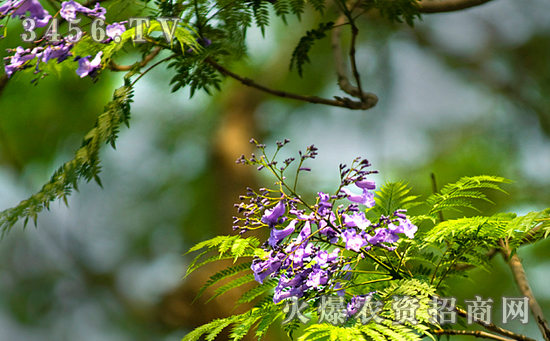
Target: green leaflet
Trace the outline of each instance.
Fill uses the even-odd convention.
[[[220,271],[214,275],[210,277],[210,278],[201,288],[197,294],[195,300],[200,297],[207,288],[224,279],[232,276],[243,271],[249,270],[252,262],[247,262],[237,265],[236,265]]]
[[[73,189],[78,190],[78,182],[83,179],[88,182],[93,179],[101,186],[101,182],[98,175],[100,171],[99,150],[102,144],[109,143],[114,149],[120,123],[129,126],[130,112],[130,105],[134,93],[127,79],[125,85],[115,90],[112,101],[106,105],[103,113],[98,117],[95,127],[87,133],[82,142],[82,146],[76,153],[74,159],[61,166],[52,176],[49,182],[44,185],[41,190],[27,199],[22,201],[16,206],[0,213],[0,227],[4,236],[19,219],[24,218],[25,227],[31,217],[36,225],[38,213],[45,208],[49,209],[50,202],[62,198],[67,205],[67,198],[71,193]]]
[[[492,203],[480,189],[491,189],[507,193],[499,187],[499,184],[512,182],[509,180],[501,177],[481,175],[483,176],[465,177],[461,178],[459,181],[445,185],[439,192],[431,195],[427,198],[426,203],[430,208],[428,214],[416,217],[415,222],[419,222],[427,219],[431,220],[435,223],[437,221],[439,212],[451,210],[458,211],[462,208],[470,208],[479,211],[473,204],[473,199],[486,201]]]
[[[295,65],[301,78],[303,71],[303,64],[311,62],[308,55],[311,48],[314,45],[315,41],[327,37],[325,32],[333,28],[334,22],[329,22],[327,23],[320,23],[318,28],[307,31],[306,35],[302,37],[293,52],[290,64],[290,69],[291,71]]]
[[[390,216],[398,209],[408,209],[421,204],[421,202],[416,201],[420,196],[408,195],[411,189],[406,182],[401,181],[399,182],[387,182],[379,189],[381,190],[375,192],[376,194],[375,200],[376,204],[371,211],[380,215]]]

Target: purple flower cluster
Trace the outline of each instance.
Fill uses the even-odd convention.
[[[376,186],[374,181],[367,180],[367,176],[378,172],[365,170],[370,166],[367,160],[357,158],[349,168],[345,165],[340,166],[341,183],[335,195],[318,192],[315,205],[309,205],[285,183],[284,170],[295,160],[291,158],[285,160],[283,167],[277,167],[277,162],[266,157],[264,145],[251,140],[264,153],[259,159],[253,154],[249,160],[243,156],[236,162],[246,164],[259,165],[258,169],[269,169],[279,180],[280,189],[275,191],[262,188],[258,193],[249,188],[247,195],[239,197],[242,201],[237,207],[244,218],[234,217],[234,229],[243,232],[263,228],[269,229],[271,235],[263,245],[264,255],[255,257],[251,265],[256,281],[263,284],[267,277],[278,278],[273,299],[276,303],[292,296],[301,297],[306,295],[311,296],[321,292],[345,295],[345,289],[341,284],[349,280],[359,261],[377,248],[395,250],[400,239],[404,237],[412,239],[418,228],[408,220],[404,210],[396,210],[390,217],[383,216],[369,219],[365,213],[376,204],[373,191]],[[300,152],[299,173],[305,160],[317,156],[317,148],[309,146],[304,154]],[[354,297],[348,308],[351,317],[355,306],[369,295]],[[338,200],[347,200],[347,205],[334,206]],[[277,152],[288,141],[277,143]],[[289,190],[290,194],[283,193],[284,188]],[[362,193],[355,194],[356,189]],[[352,191],[351,185],[357,188]]]
[[[5,62],[5,68],[6,74],[10,77],[15,72],[32,66],[30,62],[35,59],[37,60],[36,65],[36,73],[40,72],[38,68],[40,62],[46,63],[54,59],[59,63],[71,56],[72,43],[65,41],[61,42],[52,44],[45,47],[36,47],[32,49],[25,49],[22,47],[18,47],[14,50],[12,50],[15,54],[4,58]]]
[[[60,16],[68,21],[74,21],[76,18],[76,14],[80,13],[90,17],[97,18],[105,21],[106,8],[101,7],[99,3],[96,3],[94,8],[90,9],[72,0],[70,1],[66,1],[62,3],[62,7],[60,11]]]
[[[72,56],[71,50],[75,42],[69,40],[64,38],[59,41],[49,41],[45,44],[29,49],[18,47],[14,50],[7,50],[15,53],[5,58],[5,71],[9,78],[17,71],[35,66],[35,74],[42,71],[39,69],[40,63],[46,63],[51,60],[56,59],[58,63],[62,62]],[[0,7],[0,19],[5,16],[10,15],[14,17],[24,17],[28,11],[30,14],[29,18],[35,20],[37,27],[45,27],[51,16],[41,5],[37,0],[22,0],[15,2],[9,0]],[[60,12],[61,17],[69,21],[75,20],[78,13],[91,17],[105,20],[106,9],[96,3],[94,8],[90,9],[72,0],[63,2]],[[78,68],[75,73],[82,78],[88,76],[92,78],[96,77],[101,65],[102,52],[98,52],[92,61],[90,61],[91,56],[82,57],[76,56],[73,61],[78,61]],[[115,37],[120,36],[126,29],[124,25],[120,23],[115,23],[106,26],[106,33],[109,38],[105,43],[112,41]]]
[[[9,0],[0,7],[0,19],[12,14],[12,17],[26,17],[34,20],[36,24],[36,27],[45,27],[48,23],[51,18],[51,16],[48,11],[44,9],[40,3],[36,0],[20,0],[15,2],[11,0]],[[27,11],[29,14],[27,17]]]

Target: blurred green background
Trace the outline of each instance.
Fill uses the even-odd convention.
[[[248,141],[251,137],[272,146],[276,140],[291,139],[282,156],[289,157],[313,143],[319,148],[319,157],[308,165],[314,170],[302,179],[302,190],[311,193],[332,188],[338,183],[338,166],[362,155],[381,173],[372,177],[379,185],[385,181],[408,180],[417,194],[431,194],[430,174],[435,173],[439,186],[465,175],[494,174],[516,181],[504,188],[510,193],[491,195],[497,205],[482,205],[486,213],[513,211],[519,214],[548,207],[550,192],[550,3],[542,0],[523,2],[500,0],[462,12],[427,15],[413,27],[390,24],[373,13],[361,22],[357,55],[364,88],[381,98],[376,108],[362,112],[274,98],[227,79],[220,92],[211,97],[199,92],[191,100],[186,90],[170,94],[170,72],[159,67],[137,83],[130,130],[123,128],[115,151],[106,146],[101,153],[103,189],[91,182],[70,197],[69,208],[57,203],[39,216],[38,228],[17,226],[0,242],[0,340],[178,340],[191,329],[214,318],[231,314],[232,295],[204,305],[204,300],[191,304],[197,290],[215,270],[210,268],[182,280],[190,257],[182,255],[191,245],[215,234],[231,233],[233,206],[247,187],[268,186],[275,181],[264,174],[234,163],[239,155],[254,152]],[[97,84],[69,73],[44,78],[37,87],[29,84],[31,76],[15,75],[0,96],[0,209],[9,208],[39,189],[59,165],[69,160],[116,87],[122,85],[122,75],[104,72]],[[300,22],[292,18],[287,26],[275,19],[263,38],[255,28],[248,33],[249,56],[231,69],[272,87],[298,93],[325,96],[342,95],[337,86],[328,37],[314,46],[302,79],[287,70],[292,50],[302,35],[320,21],[335,20],[335,13],[328,11],[323,19],[308,12]],[[495,299],[493,319],[498,325],[501,309],[500,296],[520,296],[502,258],[495,257],[491,274],[472,270],[472,281],[456,282],[452,290],[460,304],[477,294]],[[544,309],[550,314],[550,252],[544,241],[520,250],[532,288]],[[506,328],[541,339],[535,323],[509,324]],[[1,45],[0,58],[19,43],[16,25]],[[121,55],[121,62],[132,60],[133,55]]]

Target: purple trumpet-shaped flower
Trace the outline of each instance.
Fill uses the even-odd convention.
[[[369,294],[363,295],[353,296],[351,300],[347,305],[347,313],[348,317],[354,316],[358,312],[362,309],[365,304],[370,300],[374,292],[370,292]]]
[[[309,275],[306,282],[307,287],[311,288],[315,288],[321,285],[323,285],[327,283],[328,279],[328,272],[325,270],[320,269],[322,268],[315,266],[313,270]]]
[[[76,71],[77,75],[81,77],[81,78],[85,77],[89,75],[90,77],[94,78],[97,72],[100,67],[101,61],[102,51],[100,51],[91,62],[87,59],[91,57],[89,56],[78,59],[79,66]]]
[[[346,214],[342,214],[343,220],[343,224],[348,227],[356,227],[364,231],[365,229],[371,225],[371,222],[367,219],[366,218],[363,212],[355,212],[354,214],[350,215]]]
[[[109,38],[113,39],[117,36],[122,36],[122,35],[126,30],[125,26],[122,24],[118,23],[114,23],[110,25],[107,25],[106,28],[106,34]]]
[[[273,208],[271,209],[267,209],[264,213],[263,217],[261,219],[262,222],[269,225],[271,227],[272,227],[279,222],[279,218],[283,215],[284,215],[286,208],[283,200],[280,200],[277,205]]]
[[[70,1],[66,1],[62,3],[62,7],[60,13],[61,17],[68,21],[75,21],[77,13],[81,13],[87,16],[98,18],[105,21],[106,8],[101,7],[99,3],[96,3],[94,9],[90,9],[72,0]]]
[[[347,199],[353,202],[365,205],[370,208],[374,206],[375,205],[374,194],[369,192],[368,192],[367,188],[363,188],[362,190],[362,194],[355,194],[348,189],[344,188],[340,190],[345,193],[347,195]]]
[[[62,43],[47,46],[42,55],[42,62],[46,63],[53,59],[57,59],[57,62],[60,63],[72,55],[70,51],[72,49],[73,45],[69,43],[60,42]]]
[[[374,181],[366,180],[362,180],[355,182],[355,185],[360,188],[370,190],[377,188]]]
[[[398,218],[399,224],[400,225],[396,225],[392,223],[388,224],[388,229],[394,234],[401,233],[405,234],[408,238],[413,239],[415,234],[417,230],[418,229],[416,225],[412,224],[408,219],[404,219]]]
[[[348,250],[352,250],[356,252],[360,252],[361,247],[365,246],[368,244],[366,240],[359,234],[356,233],[355,229],[347,229],[341,235],[343,240],[346,244],[346,249]]]
[[[318,252],[314,258],[314,260],[321,267],[331,263],[338,258],[338,256],[340,249],[336,248],[330,254],[326,251],[323,250]]]
[[[285,238],[294,232],[297,221],[296,220],[292,220],[288,226],[285,229],[279,230],[275,228],[271,228],[270,239],[269,237],[268,244],[272,247],[274,247],[279,243]]]
[[[413,239],[416,232],[417,232],[418,228],[417,226],[413,224],[407,219],[398,219],[399,223],[399,226],[403,228],[403,232],[408,238]]]
[[[313,253],[313,246],[311,243],[297,245],[291,244],[284,250],[288,255],[287,261],[284,263],[285,267],[292,266],[293,268],[302,267],[304,263],[304,259],[312,255]]]
[[[396,242],[399,238],[399,236],[394,233],[390,230],[385,228],[379,228],[375,230],[375,234],[376,235],[372,236],[367,235],[368,242],[373,245],[377,245],[383,243],[392,243]]]
[[[258,259],[254,259],[252,263],[251,268],[254,273],[255,280],[261,284],[262,284],[266,277],[278,271],[281,266],[281,262],[285,255],[280,253],[273,255],[273,250],[269,255],[268,259],[264,260]]]
[[[329,212],[333,205],[327,201],[331,200],[329,195],[322,192],[318,192],[319,200],[319,208],[318,213],[322,216],[326,215]]]
[[[6,58],[6,61],[9,60],[9,65],[7,62],[5,65],[5,71],[9,78],[16,71],[27,67],[25,64],[26,62],[31,60],[42,55],[42,48],[38,47],[33,49],[25,49],[21,47],[17,47],[14,55]]]

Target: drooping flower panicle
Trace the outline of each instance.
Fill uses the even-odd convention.
[[[243,218],[235,217],[235,229],[240,229],[242,234],[250,230],[265,228],[269,229],[269,238],[263,245],[265,257],[254,258],[251,268],[257,281],[263,284],[267,278],[277,278],[278,282],[274,294],[273,301],[277,303],[292,296],[300,297],[322,293],[331,293],[343,296],[346,292],[344,283],[350,279],[357,265],[357,259],[363,259],[367,253],[380,249],[395,250],[402,238],[414,238],[417,228],[407,217],[404,210],[397,210],[389,217],[369,218],[366,213],[375,205],[374,194],[375,182],[366,176],[378,172],[365,170],[370,164],[365,159],[356,159],[349,168],[345,165],[340,165],[341,185],[334,195],[319,191],[314,205],[306,203],[285,181],[284,171],[295,160],[291,158],[286,159],[283,167],[277,167],[277,162],[268,158],[265,154],[265,145],[252,141],[262,152],[262,157],[239,158],[238,163],[257,165],[259,170],[268,169],[279,178],[279,190],[260,189],[259,193],[249,188],[247,195],[241,197],[242,202],[237,207]],[[317,148],[311,146],[303,153],[299,152],[300,160],[297,172],[311,170],[301,164],[306,160],[317,156]],[[353,315],[358,304],[368,298],[369,294],[354,297],[348,306],[348,315]],[[353,185],[363,193],[355,194],[348,188]],[[277,143],[277,151],[289,141],[285,139],[285,143]],[[345,203],[336,207],[336,201]]]

